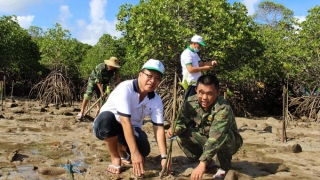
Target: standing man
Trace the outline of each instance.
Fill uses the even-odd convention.
[[[219,82],[216,76],[212,75],[203,75],[198,78],[196,89],[197,94],[190,97],[185,101],[180,115],[177,119],[175,131],[172,135],[172,129],[170,128],[167,132],[167,137],[170,138],[174,135],[178,136],[177,141],[181,149],[183,150],[187,157],[199,160],[199,164],[194,170],[191,175],[191,180],[199,180],[205,172],[206,168],[209,168],[217,164],[220,168],[213,178],[224,178],[227,171],[231,169],[231,163],[232,155],[235,154],[242,145],[243,141],[241,136],[239,133],[233,112],[227,101],[220,96]],[[216,162],[214,162],[213,158],[216,154]]]
[[[181,64],[182,68],[183,82],[185,79],[188,83],[188,88],[186,91],[185,95],[185,99],[186,99],[190,96],[196,94],[195,88],[197,80],[201,75],[201,71],[207,71],[214,67],[216,64],[217,66],[217,61],[215,60],[207,62],[201,62],[201,60],[197,53],[202,49],[200,48],[206,46],[206,45],[203,41],[202,37],[198,35],[194,35],[191,39],[191,41],[190,46],[189,46],[182,52],[181,57]]]
[[[159,147],[159,152],[161,155],[161,165],[163,170],[165,166],[167,153],[164,127],[163,108],[163,104],[161,98],[155,91],[161,81],[161,79],[164,74],[164,66],[159,60],[149,59],[143,66],[138,76],[138,79],[128,80],[121,83],[112,91],[107,101],[102,107],[100,113],[94,121],[93,126],[93,130],[96,137],[101,140],[104,140],[109,150],[111,157],[111,164],[108,166],[107,171],[117,174],[121,173],[121,160],[125,159],[129,160],[131,154],[134,175],[141,176],[144,172],[144,160],[150,152],[150,145],[148,141],[146,133],[142,131],[141,127],[146,116],[150,116],[153,124],[154,135]]]
[[[93,93],[94,90],[96,94],[98,99],[101,95],[103,96],[107,85],[113,76],[115,76],[115,85],[117,85],[120,81],[118,68],[122,67],[118,64],[118,60],[116,57],[112,57],[108,60],[104,60],[104,63],[99,63],[91,73],[89,77],[87,89],[85,95],[84,93],[84,98],[82,104],[80,113],[75,117],[78,119],[82,119],[84,112],[88,102],[92,97]],[[99,114],[100,108],[100,103],[97,103],[97,107],[95,117]]]

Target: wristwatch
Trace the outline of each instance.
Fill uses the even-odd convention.
[[[166,153],[165,155],[164,153],[162,156],[161,154],[161,159],[166,159],[167,157]]]

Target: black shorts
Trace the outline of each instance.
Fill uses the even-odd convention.
[[[92,99],[93,93],[94,91],[96,94],[97,98],[100,98],[101,94],[100,90],[94,80],[90,80],[90,79],[89,77],[87,88],[85,93],[84,96],[85,99],[90,100]],[[107,86],[106,84],[102,84],[102,89],[104,93],[105,91]]]
[[[193,95],[197,94],[196,91],[196,86],[193,86],[192,85],[188,86],[188,87],[185,94],[185,100],[189,99],[187,98]]]
[[[108,111],[104,111],[104,112],[99,113],[94,122],[93,129],[94,134],[98,139],[103,140],[106,138],[115,137],[113,136],[118,136],[118,143],[124,145],[128,147],[127,143],[125,139],[123,130],[122,126],[116,119],[113,113]],[[134,132],[136,141],[140,154],[144,157],[148,156],[150,152],[150,146],[146,133],[143,131],[138,127],[134,127]],[[128,153],[130,153],[129,150]]]

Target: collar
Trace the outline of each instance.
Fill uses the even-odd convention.
[[[138,79],[134,79],[133,82],[133,88],[135,92],[139,93]],[[155,93],[153,90],[152,92],[148,92],[147,96],[148,96],[149,99],[151,99],[155,97]]]
[[[187,50],[188,49],[193,52],[195,51],[189,46],[187,46]]]

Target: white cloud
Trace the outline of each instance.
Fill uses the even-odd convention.
[[[248,11],[248,15],[251,15],[255,13],[255,8],[254,6],[262,0],[242,0],[241,2],[247,7]]]
[[[26,29],[30,28],[29,27],[29,25],[30,27],[35,16],[33,15],[29,15],[27,16],[17,16],[17,19],[20,26]]]
[[[59,10],[60,12],[58,19],[58,21],[64,29],[69,29],[69,30],[71,29],[68,24],[68,20],[73,16],[70,11],[68,6],[66,5],[62,5]]]
[[[300,23],[304,21],[306,21],[306,16],[294,16],[297,20],[298,18],[298,22],[300,22]]]
[[[0,12],[5,13],[11,13],[9,14],[16,13],[20,13],[25,10],[30,6],[37,3],[41,2],[43,0],[0,0]]]
[[[79,29],[79,33],[77,39],[82,42],[87,44],[94,45],[98,42],[99,38],[104,34],[109,34],[112,36],[120,37],[121,36],[121,32],[116,31],[116,28],[117,20],[115,19],[111,21],[106,20],[104,14],[105,16],[105,7],[107,4],[107,0],[91,0],[90,3],[90,22],[88,23],[84,20],[81,19],[77,21]]]
[[[96,20],[100,20],[104,18],[104,7],[106,6],[107,2],[107,0],[91,0],[90,5],[90,17],[92,21]]]

